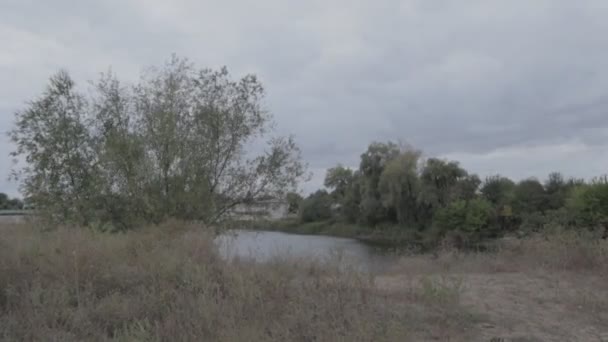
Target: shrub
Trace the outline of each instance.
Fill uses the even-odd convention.
[[[434,229],[440,238],[447,235],[456,236],[458,240],[465,240],[463,241],[458,241],[457,244],[466,244],[470,242],[477,242],[486,237],[494,236],[496,232],[491,230],[494,216],[494,210],[491,204],[487,200],[481,199],[474,199],[469,201],[459,200],[452,202],[447,206],[437,211],[434,218]]]
[[[567,206],[573,217],[574,223],[578,226],[585,227],[592,230],[602,230],[605,236],[608,231],[608,181],[604,178],[595,181],[590,184],[578,186],[572,193]]]
[[[311,195],[302,202],[300,209],[300,218],[302,222],[311,222],[320,221],[328,219],[332,217],[332,213],[331,209],[332,201],[331,197],[326,191],[320,190]]]

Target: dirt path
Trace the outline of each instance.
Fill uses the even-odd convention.
[[[604,279],[591,275],[556,274],[546,273],[459,273],[396,275],[379,276],[376,280],[377,287],[389,293],[395,295],[417,291],[423,296],[436,296],[437,292],[430,284],[436,283],[435,288],[456,292],[459,305],[478,319],[473,323],[475,340],[484,341],[608,341],[608,287]],[[426,279],[427,289],[412,289],[420,286]],[[455,335],[452,340],[464,340]]]

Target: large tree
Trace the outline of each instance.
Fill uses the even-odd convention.
[[[128,227],[140,221],[159,221],[170,217],[216,221],[237,204],[263,197],[278,197],[295,188],[304,171],[299,150],[292,137],[269,137],[273,126],[272,115],[263,107],[264,89],[254,74],[234,80],[225,67],[219,70],[197,69],[187,60],[173,57],[162,67],[148,69],[136,85],[122,85],[113,73],[103,74],[87,97],[78,91],[67,72],[62,71],[53,77],[45,93],[16,114],[17,124],[10,135],[17,148],[14,155],[25,157],[26,166],[19,170],[23,193],[37,205],[62,221],[71,220],[84,224],[94,221],[111,222],[120,227]],[[265,141],[265,148],[251,149],[250,146],[259,146]]]
[[[373,225],[387,219],[388,212],[382,201],[382,195],[379,186],[381,177],[387,164],[397,157],[401,151],[400,147],[393,142],[383,143],[374,142],[370,144],[366,152],[361,155],[360,169],[359,169],[362,181],[360,189],[361,193],[360,205],[361,221]]]
[[[419,163],[421,156],[421,152],[413,149],[404,149],[399,155],[387,163],[381,175],[379,183],[379,188],[384,205],[390,212],[394,211],[398,223],[404,225],[412,225],[420,223],[419,198],[421,187],[421,183],[419,177]]]
[[[436,158],[429,158],[426,162],[422,170],[420,178],[424,186],[423,196],[424,202],[433,208],[440,208],[445,206],[457,196],[456,185],[465,178],[468,174],[465,170],[461,168],[458,162],[454,161],[448,161]]]

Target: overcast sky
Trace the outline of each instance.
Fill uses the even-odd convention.
[[[5,132],[11,129],[14,112],[42,91],[49,76],[60,68],[67,68],[81,85],[111,67],[124,80],[135,80],[143,67],[160,64],[174,53],[187,57],[203,68],[226,65],[235,76],[255,72],[267,88],[267,107],[275,116],[280,133],[294,133],[315,176],[303,189],[309,190],[321,185],[325,169],[339,163],[356,166],[360,154],[371,141],[401,140],[422,149],[427,156],[438,156],[459,160],[465,168],[482,176],[497,173],[518,179],[530,176],[542,178],[555,169],[572,176],[587,177],[608,173],[608,1],[604,0],[351,0],[337,1],[239,0],[157,0],[55,1],[1,0],[0,5],[0,131]],[[11,164],[8,154],[12,148],[3,133],[0,143],[0,192],[16,193],[17,185],[7,180]]]

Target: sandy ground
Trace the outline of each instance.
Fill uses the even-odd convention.
[[[421,333],[420,338],[425,340],[484,341],[597,341],[608,341],[608,286],[605,275],[562,273],[552,273],[543,271],[483,273],[479,272],[432,272],[428,273],[410,272],[406,274],[390,274],[376,277],[376,286],[390,295],[406,295],[421,284],[424,279],[439,284],[439,288],[452,293],[460,308],[475,318],[471,328],[465,337],[457,329],[442,336],[425,336]]]

